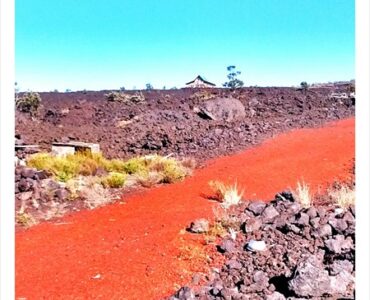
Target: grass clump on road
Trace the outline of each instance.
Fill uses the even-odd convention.
[[[237,205],[241,200],[243,196],[244,192],[243,190],[240,190],[236,183],[232,185],[227,185],[222,182],[218,181],[211,181],[210,180],[209,185],[215,194],[214,196],[215,200],[221,202],[221,206],[226,209],[233,205]]]

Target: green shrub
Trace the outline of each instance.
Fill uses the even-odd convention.
[[[125,172],[125,161],[117,159],[113,159],[109,161],[108,160],[105,166],[106,170],[110,172]]]
[[[145,98],[142,92],[137,92],[133,94],[130,94],[122,92],[111,92],[105,95],[108,101],[114,102],[131,103],[137,103],[144,102],[145,100]]]
[[[148,181],[151,185],[158,182],[165,183],[172,183],[184,179],[190,172],[191,168],[173,158],[163,157],[156,155],[132,158],[127,161],[116,159],[109,160],[103,157],[102,153],[96,154],[89,152],[77,152],[76,154],[59,157],[46,153],[40,153],[30,156],[27,160],[27,165],[34,168],[47,171],[54,175],[57,180],[65,182],[80,175],[89,176],[95,176],[98,168],[111,173],[114,180],[117,176],[113,174],[128,175],[135,175],[143,181]]]
[[[41,98],[39,94],[34,92],[28,92],[23,95],[23,96],[16,99],[16,108],[21,111],[24,112],[32,114],[30,115],[35,115],[41,103]]]
[[[172,183],[183,180],[186,177],[187,173],[186,169],[179,164],[175,161],[169,160],[170,161],[164,163],[162,174],[163,172],[163,177],[162,182],[165,183]]]
[[[101,182],[104,187],[116,188],[120,188],[123,187],[127,176],[126,174],[115,172],[111,172],[111,173],[103,178]]]
[[[145,159],[141,158],[137,157],[139,158],[133,158],[124,163],[124,171],[129,174],[133,174],[140,173],[147,171],[148,167],[147,163],[146,163]]]

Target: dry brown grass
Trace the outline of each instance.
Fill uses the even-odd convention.
[[[329,190],[329,196],[334,203],[342,208],[347,208],[350,206],[355,205],[355,200],[356,196],[355,193],[355,189],[347,185],[342,185],[338,188]]]
[[[216,95],[208,91],[204,90],[200,91],[198,91],[192,94],[189,98],[192,100],[202,100],[204,101],[209,100],[217,97],[216,96]]]
[[[137,174],[134,175],[137,183],[138,183],[142,186],[148,188],[152,187],[157,184],[161,183],[163,181],[163,177],[159,172],[153,171],[151,172],[144,172]]]
[[[215,194],[213,198],[220,202],[221,202],[221,206],[226,209],[233,205],[237,205],[241,200],[243,196],[244,192],[244,190],[240,190],[236,182],[232,185],[227,185],[222,182],[218,181],[211,181],[210,180],[209,185]]]
[[[294,197],[296,201],[302,205],[302,207],[309,208],[312,204],[312,197],[309,186],[303,180],[302,182],[298,181],[297,184],[296,189],[292,191]]]
[[[209,230],[206,234],[205,232],[204,236],[205,241],[208,245],[210,243],[214,243],[218,238],[222,238],[228,234],[234,233],[238,231],[240,227],[240,220],[232,215],[229,210],[218,206],[213,208],[214,221],[210,225]]]
[[[203,265],[210,262],[211,260],[210,256],[207,253],[205,247],[201,245],[191,244],[185,244],[185,241],[184,244],[179,247],[179,254],[177,255],[177,259],[183,261],[191,261],[202,266]]]
[[[81,189],[79,194],[84,200],[86,206],[91,209],[107,204],[112,201],[112,197],[108,190],[104,188],[103,187],[103,186],[93,181],[89,183],[88,183],[84,186]]]
[[[36,224],[36,220],[32,217],[32,215],[25,212],[17,212],[16,215],[16,223],[20,225],[25,227],[29,227]]]

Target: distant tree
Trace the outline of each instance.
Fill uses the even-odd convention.
[[[229,88],[233,89],[243,87],[244,83],[236,77],[241,74],[241,72],[236,70],[236,67],[234,66],[229,66],[228,65],[227,70],[230,73],[226,76],[229,80],[229,81],[224,83],[223,86]]]
[[[177,90],[177,87],[175,86],[170,89],[172,90]]]
[[[306,81],[304,81],[300,83],[300,88],[303,94],[307,95],[308,87],[308,85]]]
[[[153,90],[153,86],[149,83],[147,83],[146,86],[146,90]]]
[[[70,93],[71,91],[71,89],[66,89],[65,91],[66,93]]]
[[[166,90],[166,86],[163,86],[163,90]]]
[[[301,89],[305,91],[308,89],[308,85],[306,81],[304,81],[300,83]]]
[[[53,91],[54,93],[58,93],[58,89],[54,89]]]
[[[120,91],[125,91],[125,87],[123,85],[121,88],[120,86]]]

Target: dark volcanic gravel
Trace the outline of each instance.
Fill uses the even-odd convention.
[[[278,197],[265,207],[259,203],[242,203],[230,211],[230,217],[239,221],[240,228],[234,240],[230,235],[224,239],[218,248],[225,258],[225,263],[219,270],[215,270],[205,279],[209,280],[203,286],[183,287],[174,295],[168,299],[172,300],[199,299],[264,299],[272,300],[283,299],[354,299],[355,237],[354,233],[355,223],[355,217],[352,212],[353,208],[342,210],[333,205],[303,208],[293,198],[289,192],[282,194],[288,197]],[[248,246],[252,240],[266,243],[266,251],[251,251]],[[279,214],[265,213],[268,211],[275,211]],[[259,223],[254,227],[249,224]]]
[[[163,155],[174,153],[179,156],[190,156],[202,161],[216,156],[234,153],[277,133],[295,128],[318,126],[328,121],[340,119],[354,115],[354,101],[350,99],[340,100],[329,99],[330,89],[310,89],[306,94],[293,88],[255,88],[242,88],[234,92],[223,89],[213,89],[200,91],[195,89],[188,89],[155,91],[143,91],[146,101],[142,103],[124,103],[110,102],[103,96],[109,91],[93,92],[53,93],[41,93],[43,106],[39,111],[39,116],[33,120],[24,113],[16,113],[16,132],[25,143],[41,145],[45,149],[50,149],[50,142],[75,140],[98,143],[106,156],[124,158],[156,152]],[[202,109],[212,107],[212,105],[202,105],[206,100],[201,96],[194,96],[195,93],[208,93],[207,97],[232,98],[238,99],[245,108],[245,112],[230,111],[230,107],[223,108],[217,107],[217,114],[226,116],[224,120],[213,120],[201,113]],[[231,116],[240,116],[231,121]]]

